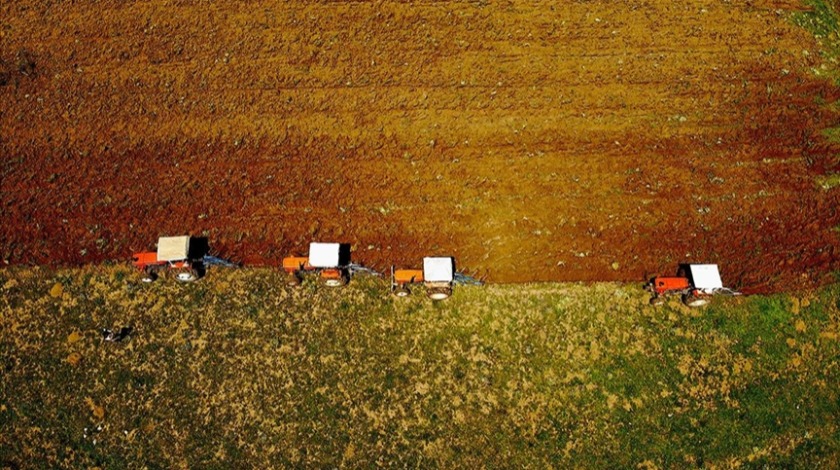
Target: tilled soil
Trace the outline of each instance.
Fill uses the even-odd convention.
[[[188,233],[208,237],[216,254],[246,263],[276,265],[286,253],[305,253],[310,240],[350,242],[354,260],[384,271],[389,265],[418,266],[423,255],[456,255],[459,267],[496,282],[560,280],[640,280],[657,273],[672,273],[681,262],[719,262],[725,283],[756,292],[811,285],[840,267],[838,240],[840,190],[821,190],[815,179],[837,168],[836,149],[820,133],[840,120],[828,104],[840,97],[837,89],[811,71],[821,63],[813,37],[790,21],[798,2],[674,2],[670,1],[506,2],[103,1],[59,2],[10,0],[0,3],[0,158],[2,162],[0,257],[10,264],[71,264],[127,259],[133,251],[152,249],[158,236]]]

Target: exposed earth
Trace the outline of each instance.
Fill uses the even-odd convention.
[[[811,71],[822,63],[814,37],[790,20],[799,2],[675,2],[669,1],[503,2],[105,1],[60,2],[8,0],[0,3],[0,259],[10,264],[74,264],[128,259],[132,251],[152,249],[158,235],[207,235],[216,254],[244,263],[275,265],[289,252],[304,253],[310,240],[351,242],[355,261],[383,270],[389,265],[418,266],[423,255],[454,255],[460,268],[497,282],[560,280],[641,280],[689,261],[719,263],[726,284],[752,291],[778,290],[819,281],[839,266],[840,190],[821,189],[816,179],[837,167],[837,148],[820,134],[840,120],[830,106],[840,92]]]

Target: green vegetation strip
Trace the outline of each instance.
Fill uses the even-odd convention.
[[[79,270],[7,269],[0,271],[0,463],[9,467],[226,468],[419,466],[426,467],[563,467],[606,468],[714,466],[829,467],[840,459],[840,421],[838,319],[840,284],[799,296],[719,298],[708,308],[690,311],[675,300],[660,308],[649,307],[647,294],[634,284],[555,284],[458,288],[449,302],[433,303],[420,294],[407,299],[391,299],[382,280],[359,277],[345,289],[330,290],[308,280],[299,290],[285,286],[282,274],[268,270],[212,270],[205,280],[182,286],[167,278],[146,286],[127,267],[92,267]],[[104,343],[99,329],[133,325],[134,333],[122,343]]]

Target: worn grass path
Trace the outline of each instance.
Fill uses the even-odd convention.
[[[666,468],[754,466],[828,468],[840,459],[839,285],[797,295],[720,299],[704,310],[689,310],[675,301],[661,308],[650,307],[640,286],[612,284],[545,284],[459,288],[450,301],[434,304],[418,295],[404,301],[387,297],[383,281],[357,278],[346,290],[328,290],[308,282],[298,291],[284,286],[281,274],[270,270],[212,270],[207,278],[188,286],[167,279],[144,286],[127,267],[91,267],[78,270],[0,269],[0,461],[5,467],[220,468],[419,466],[453,468],[506,467]],[[134,334],[121,344],[104,343],[99,328],[133,325]]]

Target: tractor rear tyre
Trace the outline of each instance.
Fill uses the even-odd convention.
[[[348,277],[346,273],[342,273],[339,278],[326,278],[328,279],[321,278],[322,283],[326,286],[335,288],[345,286],[349,281]]]
[[[158,277],[156,270],[148,267],[144,269],[141,279],[141,281],[147,283],[151,283],[155,281]]]
[[[181,270],[176,272],[175,278],[180,282],[186,283],[196,281],[199,277],[198,273],[195,269],[189,268],[191,269],[187,269]]]
[[[698,308],[706,305],[709,303],[709,299],[705,297],[695,295],[690,293],[683,295],[682,300],[685,305],[691,308]]]
[[[437,301],[444,300],[448,298],[452,295],[452,288],[432,288],[428,290],[427,294],[430,299]]]
[[[290,273],[287,277],[286,284],[291,287],[297,287],[301,285],[302,281],[300,275],[297,273]]]

